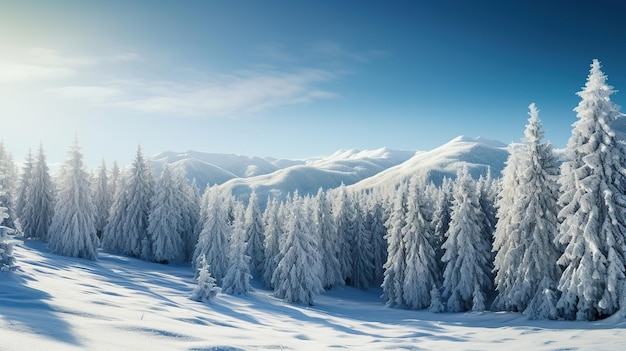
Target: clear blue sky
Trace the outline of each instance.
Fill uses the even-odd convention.
[[[593,57],[600,60],[612,86],[626,90],[626,6],[614,1],[199,1],[130,0],[96,1],[0,0],[0,135],[17,160],[22,160],[28,149],[43,142],[51,162],[63,161],[76,133],[90,166],[96,166],[102,157],[128,164],[139,142],[148,155],[166,150],[181,151],[190,150],[288,158],[301,158],[330,154],[338,149],[386,147],[409,150],[428,150],[462,134],[510,142],[522,138],[529,103],[536,102],[549,139],[558,147],[565,146],[575,120],[576,92],[583,86]],[[612,96],[619,105],[625,104],[624,92]]]

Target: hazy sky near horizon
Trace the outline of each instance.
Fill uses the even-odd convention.
[[[584,85],[592,58],[598,58],[615,89],[626,89],[625,5],[615,1],[274,1],[167,1],[163,0],[141,1],[0,0],[0,136],[19,162],[42,141],[50,162],[63,161],[76,133],[90,167],[96,167],[101,159],[128,164],[139,143],[147,154],[191,150],[284,158],[302,158],[330,154],[341,148],[373,149],[383,147],[410,150],[429,150],[459,135],[480,136],[508,143],[522,138],[530,102],[536,102],[549,139],[558,147],[564,147],[576,118],[572,110],[580,100],[575,94]],[[626,97],[618,91],[612,101],[624,106]]]

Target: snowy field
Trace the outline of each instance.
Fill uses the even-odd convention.
[[[212,304],[203,304],[187,299],[194,286],[193,274],[189,266],[156,264],[102,252],[97,262],[59,256],[50,253],[43,243],[27,242],[15,249],[19,270],[13,273],[0,273],[0,350],[309,350],[336,349],[371,350],[615,350],[622,348],[626,339],[626,319],[617,316],[594,322],[531,321],[517,313],[452,313],[438,314],[389,308],[379,298],[381,289],[372,289],[365,292],[347,287],[317,296],[315,306],[292,305],[277,299],[257,281],[253,282],[256,291],[242,296],[219,295]]]

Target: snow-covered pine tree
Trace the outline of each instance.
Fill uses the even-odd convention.
[[[168,164],[164,164],[161,175],[155,187],[156,191],[151,200],[152,209],[149,215],[148,235],[151,239],[152,248],[151,249],[152,255],[151,259],[156,262],[167,263],[170,261],[182,258],[184,253],[183,243],[180,231],[180,223],[183,219],[181,213],[181,194],[177,191],[177,185]]]
[[[423,197],[425,186],[418,181],[416,177],[412,177],[409,183],[409,191],[407,203],[407,211],[406,224],[402,230],[406,251],[406,270],[404,276],[403,299],[404,305],[412,309],[423,309],[431,305],[431,292],[433,288],[439,287],[441,274],[439,264],[436,260],[436,253],[432,246],[434,231],[430,222],[426,217],[428,203]]]
[[[340,187],[336,190],[335,197],[335,201],[331,209],[333,210],[336,233],[336,242],[341,274],[344,281],[348,281],[351,277],[352,261],[352,256],[350,255],[353,237],[354,237],[354,224],[352,221],[354,217],[354,210],[346,189],[345,185],[342,183]]]
[[[195,267],[199,267],[203,256],[211,270],[211,275],[216,279],[217,284],[221,286],[228,267],[228,255],[226,254],[229,250],[229,240],[231,236],[232,228],[229,223],[229,204],[230,200],[220,196],[216,188],[208,188],[205,198],[205,202],[204,221],[194,253],[193,263]]]
[[[14,239],[11,235],[8,235],[13,233],[15,229],[4,226],[0,226],[0,272],[6,272],[15,269],[15,258],[13,253],[14,247],[19,241]],[[5,207],[0,207],[0,222],[8,216],[7,211]],[[0,192],[4,191],[0,187]]]
[[[403,236],[403,229],[406,225],[408,198],[408,183],[403,181],[395,191],[395,199],[392,210],[386,223],[387,231],[386,237],[387,243],[387,260],[384,265],[384,279],[382,284],[383,292],[383,297],[389,306],[404,306],[404,283],[406,268],[406,243]]]
[[[127,239],[125,232],[124,226],[126,222],[127,210],[129,199],[126,184],[126,175],[120,175],[119,177],[116,191],[113,197],[113,202],[109,211],[109,216],[101,237],[101,246],[106,249],[119,253],[124,253]]]
[[[84,168],[83,158],[76,140],[69,153],[69,157],[63,166],[59,180],[59,185],[56,204],[49,232],[49,247],[52,251],[62,255],[89,259],[93,260],[97,259],[99,242],[96,232],[96,212],[91,191],[90,176]]]
[[[314,223],[314,228],[317,232],[316,236],[319,240],[322,270],[322,282],[325,289],[330,289],[345,284],[340,268],[338,247],[336,243],[336,229],[334,225],[334,221],[332,215],[330,203],[326,192],[320,187],[315,198],[313,211]]]
[[[22,230],[25,237],[44,241],[48,239],[48,231],[54,214],[55,202],[55,191],[46,161],[46,157],[42,145],[40,144],[38,152],[26,193],[23,211],[23,215],[21,219]]]
[[[447,302],[447,311],[456,312],[471,310],[479,311],[485,309],[486,294],[490,291],[492,286],[491,273],[491,243],[483,234],[483,216],[479,202],[477,184],[470,175],[465,166],[458,172],[454,187],[451,220],[447,238],[443,245],[444,253],[442,260],[447,264],[444,271],[443,295]]]
[[[351,220],[354,225],[354,230],[351,248],[352,264],[351,270],[352,274],[350,282],[352,286],[360,289],[367,290],[373,274],[373,257],[371,241],[371,233],[365,224],[365,215],[364,210],[361,206],[362,201],[353,200],[354,216]]]
[[[232,225],[232,233],[228,257],[228,267],[222,283],[222,292],[229,294],[240,294],[245,293],[251,290],[250,280],[252,277],[250,267],[250,258],[246,253],[246,232],[245,228],[246,220],[246,214],[241,203],[236,203],[234,209],[234,219]]]
[[[122,177],[117,161],[114,160],[113,163],[110,174],[109,179],[108,189],[110,194],[111,200],[111,205],[112,203],[114,198],[117,193],[120,186],[120,178]],[[110,216],[110,212],[109,210],[109,214]]]
[[[16,228],[16,220],[17,216],[15,206],[14,195],[17,178],[17,167],[10,152],[5,148],[3,140],[0,139],[0,189],[4,189],[0,194],[0,206],[6,207],[6,214],[7,216],[0,224],[10,228]]]
[[[152,172],[142,153],[140,146],[138,146],[135,157],[129,170],[128,177],[125,183],[126,187],[125,193],[128,199],[124,221],[122,225],[123,231],[121,234],[125,236],[125,244],[122,250],[122,253],[148,260],[152,259],[152,238],[148,235],[149,215],[151,208],[151,200],[154,194],[154,186],[152,176]]]
[[[308,217],[303,211],[303,201],[298,195],[296,190],[292,201],[291,214],[288,221],[287,230],[284,234],[284,241],[281,245],[280,259],[273,276],[272,282],[276,296],[291,302],[313,305],[313,296],[320,293],[324,290],[320,276],[321,269],[319,247],[312,232],[311,225],[308,221]]]
[[[264,234],[264,252],[265,258],[263,273],[263,280],[268,287],[273,288],[271,284],[273,274],[278,263],[280,249],[279,240],[282,234],[278,217],[278,202],[276,198],[268,199],[266,208],[263,214]]]
[[[261,276],[263,271],[265,259],[264,244],[264,232],[262,216],[259,206],[256,191],[253,190],[249,198],[249,202],[245,212],[246,253],[250,258],[250,272],[255,276]]]
[[[555,241],[566,248],[557,263],[565,268],[558,284],[561,295],[557,307],[562,317],[568,319],[591,320],[611,315],[619,309],[619,287],[625,278],[626,252],[626,177],[623,166],[626,160],[623,140],[619,140],[615,130],[610,126],[618,119],[623,118],[618,106],[611,101],[610,96],[616,91],[606,83],[607,77],[602,71],[599,60],[593,60],[585,87],[577,94],[582,99],[575,110],[579,119],[575,124],[566,149],[568,160],[563,163],[559,181],[561,189],[559,217],[562,221]]]
[[[444,177],[436,195],[435,206],[432,221],[432,226],[434,230],[432,245],[435,250],[437,259],[442,272],[444,268],[443,262],[441,260],[444,252],[442,246],[449,228],[451,217],[453,181],[449,177]]]
[[[189,186],[182,172],[179,173],[177,180],[182,191],[184,191],[183,202],[181,205],[184,211],[182,211],[185,225],[182,235],[185,252],[184,253],[185,260],[191,261],[200,230],[198,228],[200,213],[201,196],[197,187],[195,178]]]
[[[15,207],[17,216],[20,220],[21,224],[24,214],[24,208],[26,204],[27,196],[27,190],[29,186],[31,178],[32,178],[33,166],[34,163],[31,149],[30,148],[27,156],[23,164],[21,176],[19,186],[17,190]],[[20,228],[23,226],[20,224]]]
[[[560,276],[560,271],[556,263],[559,253],[553,241],[558,230],[558,185],[556,181],[558,174],[558,165],[550,144],[540,142],[544,134],[536,107],[531,103],[528,123],[526,127],[524,145],[512,150],[503,174],[502,186],[498,202],[498,221],[495,234],[494,248],[496,252],[495,267],[496,276],[495,281],[498,294],[495,304],[500,309],[523,312],[534,318],[556,318],[556,315],[544,315],[548,310],[541,307],[543,303],[538,300],[531,306],[532,299],[542,299],[549,296],[544,290],[554,289]]]
[[[98,237],[102,237],[102,233],[109,217],[109,211],[112,205],[113,200],[111,192],[109,190],[109,182],[107,172],[106,164],[103,158],[100,168],[98,172],[98,176],[95,182],[93,191],[94,197],[94,203],[96,210],[96,228]]]
[[[211,302],[216,296],[219,290],[216,284],[215,279],[211,276],[210,271],[210,267],[206,264],[206,260],[201,256],[197,277],[197,285],[194,289],[190,298],[195,301],[204,302]]]
[[[373,270],[370,285],[375,286],[379,286],[382,284],[384,276],[384,271],[383,267],[387,259],[387,244],[385,237],[387,233],[387,229],[384,224],[384,219],[383,208],[380,201],[375,200],[367,214],[366,221],[371,236],[370,240],[373,254],[372,260]]]

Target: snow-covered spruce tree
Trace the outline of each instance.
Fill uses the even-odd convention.
[[[114,198],[117,193],[120,186],[121,177],[122,177],[117,161],[113,161],[113,163],[110,174],[109,178],[108,188],[110,195],[111,199],[111,203],[112,203]],[[110,210],[109,213],[110,215]]]
[[[154,186],[152,176],[152,172],[148,163],[144,158],[139,145],[136,154],[129,170],[125,194],[128,198],[126,213],[123,217],[125,221],[122,223],[123,233],[120,233],[125,236],[125,245],[122,250],[122,253],[147,260],[152,259],[152,248],[151,237],[148,235],[149,215],[151,208],[151,200],[154,194]]]
[[[432,246],[434,231],[429,220],[426,217],[428,203],[423,197],[424,186],[414,176],[409,183],[410,188],[407,203],[407,214],[406,223],[403,232],[406,251],[406,269],[404,278],[403,297],[404,304],[411,309],[423,309],[431,305],[431,292],[433,288],[439,287],[441,274],[439,264],[436,260],[436,253]]]
[[[288,221],[287,230],[284,234],[284,241],[281,245],[281,257],[273,276],[272,282],[276,296],[290,302],[312,305],[314,296],[324,291],[320,275],[321,269],[319,247],[312,232],[311,225],[308,221],[308,217],[303,211],[303,201],[296,192],[293,197],[291,209],[292,213]]]
[[[112,206],[113,198],[111,193],[109,190],[109,185],[106,164],[103,158],[100,168],[98,172],[98,176],[94,184],[93,195],[94,193],[94,203],[96,210],[96,228],[98,236],[101,237],[109,216],[109,210]]]
[[[342,183],[335,194],[335,201],[333,204],[332,209],[334,217],[336,232],[336,242],[338,253],[338,258],[340,265],[340,269],[343,281],[347,281],[351,278],[352,260],[352,256],[350,255],[353,236],[354,238],[354,225],[353,221],[354,215],[354,210],[346,189],[344,184]]]
[[[387,233],[387,229],[384,224],[384,219],[383,208],[379,200],[374,200],[372,207],[368,212],[366,218],[366,222],[371,236],[370,239],[373,255],[372,260],[373,270],[370,285],[375,286],[379,286],[382,284],[384,276],[384,271],[383,267],[387,259],[387,244],[385,237]]]
[[[352,267],[351,285],[360,289],[367,290],[374,270],[373,263],[373,257],[371,241],[371,234],[369,230],[366,226],[365,219],[366,216],[363,209],[360,205],[361,201],[354,201],[354,216],[352,220],[355,226],[351,247]]]
[[[15,229],[4,226],[0,226],[0,272],[5,272],[13,270],[15,267],[15,258],[13,254],[14,247],[19,241],[14,239],[11,235],[8,235],[13,233]],[[5,207],[0,207],[0,221],[1,221],[8,217],[7,211]],[[2,190],[0,187],[0,193]]]
[[[101,246],[106,249],[119,253],[124,253],[126,245],[127,238],[125,234],[124,223],[126,223],[127,210],[129,199],[126,184],[126,175],[120,175],[118,181],[117,189],[113,197],[113,202],[109,211],[109,216],[101,237]]]
[[[446,264],[444,272],[443,293],[444,299],[447,299],[447,309],[451,312],[457,312],[470,310],[479,311],[486,309],[487,293],[492,289],[491,270],[491,243],[483,234],[483,218],[479,201],[477,183],[471,177],[466,167],[458,172],[454,187],[451,220],[447,238],[443,245],[444,253],[443,260]]]
[[[48,232],[54,213],[55,202],[54,188],[47,164],[43,146],[40,144],[38,152],[26,194],[21,222],[23,233],[26,238],[30,238],[38,240],[48,240]]]
[[[246,253],[250,258],[250,271],[254,276],[258,276],[262,275],[265,260],[264,243],[264,232],[262,214],[259,207],[257,193],[253,190],[249,198],[248,205],[245,212],[245,228]]]
[[[230,246],[228,256],[228,267],[225,275],[223,279],[222,292],[229,294],[240,294],[245,293],[251,290],[250,279],[252,278],[250,266],[250,258],[246,253],[246,232],[245,228],[246,220],[242,203],[236,203],[234,209],[234,213],[235,217],[232,225],[232,234],[230,242]]]
[[[13,197],[17,181],[17,167],[10,152],[7,151],[2,140],[0,140],[0,188],[4,190],[0,195],[0,205],[5,207],[7,216],[0,224],[10,228],[16,228],[16,220],[17,216],[15,206],[14,197]]]
[[[611,125],[619,118],[623,118],[618,106],[609,99],[615,91],[606,82],[607,78],[602,71],[599,60],[594,60],[585,86],[578,94],[582,100],[575,109],[579,119],[575,124],[566,149],[568,161],[563,163],[559,181],[561,189],[559,218],[562,220],[556,242],[566,248],[557,263],[565,268],[557,287],[562,293],[557,305],[559,313],[566,319],[591,320],[611,315],[619,309],[619,291],[621,283],[625,278],[626,250],[626,175],[624,171],[625,155],[624,145]]]
[[[450,178],[444,177],[442,183],[437,192],[436,195],[434,211],[432,219],[432,225],[434,232],[433,234],[432,245],[435,250],[437,259],[441,272],[445,268],[441,259],[443,255],[443,250],[442,246],[447,232],[449,228],[451,217],[452,196],[453,182]]]
[[[151,259],[156,262],[167,263],[170,261],[182,258],[184,249],[181,236],[179,223],[183,220],[181,213],[180,193],[176,191],[175,181],[168,164],[164,164],[162,173],[155,187],[156,191],[151,201],[152,209],[149,215],[148,235],[151,239],[152,248],[151,250],[152,254]]]
[[[76,140],[69,153],[69,157],[63,166],[59,180],[59,185],[56,204],[49,232],[49,247],[52,251],[62,255],[89,259],[93,260],[97,259],[99,242],[96,232],[96,211],[91,192],[90,176],[84,168],[83,158]]]
[[[229,223],[229,204],[230,200],[220,196],[216,188],[208,188],[206,199],[204,221],[194,253],[193,263],[195,267],[200,267],[200,262],[204,257],[211,270],[211,275],[216,279],[217,284],[221,286],[228,267],[228,262],[229,240],[231,236],[232,228]]]
[[[195,181],[195,178],[189,186],[184,178],[184,174],[181,178],[182,172],[179,171],[178,182],[184,192],[183,201],[183,215],[185,226],[182,236],[183,238],[185,260],[191,261],[200,230],[199,228],[200,209],[201,197]]]
[[[211,302],[216,296],[219,290],[216,284],[215,279],[211,276],[210,271],[210,267],[206,264],[206,260],[203,258],[201,258],[198,271],[197,278],[197,285],[194,289],[190,298],[195,301],[204,302]]]
[[[17,190],[15,208],[17,216],[20,220],[21,224],[21,219],[24,215],[24,208],[26,204],[27,190],[29,186],[32,175],[34,162],[33,159],[32,152],[29,148],[28,154],[23,164],[21,176],[19,186]]]
[[[321,264],[322,274],[321,272],[322,282],[325,289],[330,289],[338,286],[342,286],[345,282],[342,276],[340,268],[338,248],[336,244],[336,228],[335,228],[330,205],[327,194],[321,187],[315,198],[313,211],[314,227],[320,246]]]
[[[526,127],[524,145],[512,150],[503,174],[502,186],[498,202],[498,221],[496,228],[494,246],[495,256],[495,282],[498,295],[494,305],[500,309],[523,312],[532,318],[557,318],[551,314],[555,309],[543,309],[544,301],[549,295],[545,293],[545,289],[554,289],[560,276],[560,271],[556,263],[560,254],[553,242],[558,230],[558,185],[556,181],[558,174],[558,165],[550,144],[540,142],[544,134],[535,104],[531,104],[528,123]]]
[[[268,287],[273,288],[271,284],[272,277],[278,263],[279,253],[280,251],[279,240],[282,233],[278,217],[278,202],[275,197],[272,200],[268,199],[266,208],[263,214],[264,234],[264,254],[266,259],[264,263],[263,275],[262,276],[263,280]]]
[[[395,200],[388,221],[386,222],[387,232],[386,236],[388,253],[387,260],[384,265],[384,279],[382,284],[383,296],[389,306],[404,306],[404,283],[406,268],[406,243],[404,239],[403,229],[406,225],[408,201],[408,183],[402,182],[396,191]]]

